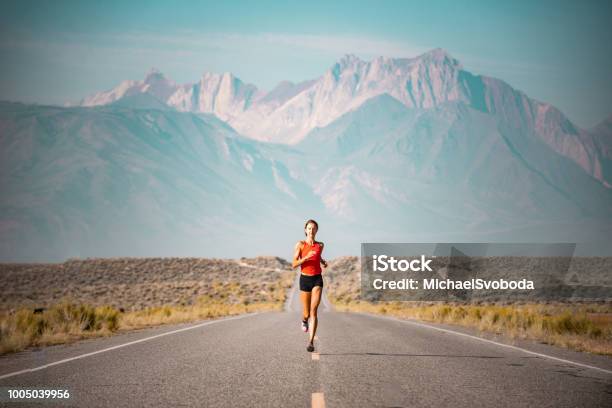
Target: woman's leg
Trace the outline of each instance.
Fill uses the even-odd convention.
[[[322,287],[320,286],[313,287],[310,304],[310,315],[311,319],[310,332],[310,343],[314,342],[314,335],[315,337],[318,321],[317,312],[321,297]]]
[[[310,314],[311,292],[301,291],[300,292],[300,298],[302,303],[303,309],[302,320],[308,320],[310,316]]]

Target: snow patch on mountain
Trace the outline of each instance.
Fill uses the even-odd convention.
[[[281,191],[293,198],[297,200],[296,196],[282,176],[276,166],[273,166],[272,169],[274,180],[275,186]]]
[[[128,80],[123,82],[116,88],[84,98],[79,105],[89,107],[93,106],[106,105],[114,102],[124,97],[143,93],[147,93],[153,96],[163,102],[167,101],[170,96],[176,92],[177,86],[174,82],[166,78],[159,70],[152,68],[147,74],[144,80],[140,81]]]

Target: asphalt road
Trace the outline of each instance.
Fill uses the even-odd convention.
[[[612,407],[612,358],[581,353],[525,342],[509,346],[499,339],[479,339],[477,334],[465,329],[359,314],[333,312],[325,299],[320,308],[320,320],[315,354],[306,352],[307,334],[300,330],[298,290],[293,290],[284,312],[259,313],[191,324],[175,325],[126,333],[108,338],[82,341],[71,345],[50,347],[0,357],[0,387],[5,395],[7,387],[38,389],[68,389],[72,398],[60,402],[64,406],[101,407],[210,407],[308,407],[315,406],[338,407],[605,407]],[[2,406],[17,407],[57,405],[51,402],[1,402]]]

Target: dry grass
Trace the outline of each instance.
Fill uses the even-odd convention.
[[[294,273],[282,259],[268,257],[235,260],[177,259],[168,260],[152,259],[147,260],[135,259],[79,261],[77,270],[86,271],[78,280],[88,279],[101,282],[99,285],[124,285],[112,304],[101,304],[102,300],[108,299],[113,294],[105,294],[97,297],[86,291],[86,295],[73,296],[66,294],[53,304],[53,296],[59,289],[48,282],[64,283],[72,276],[70,272],[62,276],[65,264],[28,266],[12,265],[0,265],[0,283],[6,284],[8,276],[15,275],[15,270],[29,271],[18,276],[16,287],[31,285],[31,292],[12,293],[13,307],[0,310],[0,354],[20,351],[30,347],[66,343],[85,338],[111,335],[116,332],[166,324],[190,322],[258,311],[282,310],[286,295],[293,282]],[[150,282],[147,288],[138,278],[145,271]],[[130,284],[116,282],[126,278],[126,269],[132,273]],[[194,284],[195,270],[205,276]],[[92,270],[100,272],[107,281],[96,278]],[[161,266],[165,262],[171,266],[170,272]],[[2,266],[10,271],[2,276]],[[169,297],[173,298],[171,303],[162,302]],[[147,299],[143,308],[143,296],[149,295]],[[192,280],[180,280],[187,275]],[[121,267],[119,274],[114,268]],[[24,299],[22,305],[14,306]],[[97,288],[90,289],[95,293]],[[151,268],[151,264],[159,266]]]
[[[126,330],[172,323],[180,323],[197,321],[205,319],[211,319],[225,316],[249,313],[257,311],[282,311],[282,303],[274,303],[270,302],[250,304],[238,304],[208,303],[204,300],[201,304],[186,306],[165,306],[150,308],[141,311],[129,312],[122,316],[120,323],[120,330]]]
[[[119,328],[120,312],[114,308],[106,306],[94,307],[87,305],[78,305],[67,302],[62,302],[41,313],[36,313],[30,309],[21,309],[13,313],[0,313],[0,354],[19,351],[31,346],[57,344],[69,342],[76,339],[90,337],[94,335],[108,335]]]
[[[612,302],[586,304],[582,303],[529,304],[471,304],[428,302],[368,302],[360,300],[360,266],[356,257],[342,257],[330,262],[330,267],[327,271],[329,299],[338,311],[349,311],[377,313],[432,322],[454,324],[475,328],[481,331],[502,334],[512,338],[519,338],[535,340],[545,343],[604,355],[612,355]]]
[[[542,304],[508,305],[461,305],[457,304],[413,305],[407,302],[338,302],[333,296],[331,300],[338,311],[366,312],[389,315],[401,318],[408,318],[431,322],[453,324],[476,328],[481,331],[502,334],[510,337],[535,340],[545,343],[598,354],[612,355],[612,306],[596,304],[591,305],[565,304],[548,305]],[[595,309],[598,313],[591,313]]]

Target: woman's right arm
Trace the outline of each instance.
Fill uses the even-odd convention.
[[[294,254],[292,263],[292,267],[295,268],[303,263],[303,259],[299,259],[301,246],[301,241],[299,241],[295,246],[294,250]]]
[[[302,246],[302,241],[301,241],[296,244],[294,252],[293,262],[292,263],[292,267],[295,268],[300,265],[307,261],[309,261],[316,253],[316,251],[312,249],[302,258],[300,258],[300,253]]]

